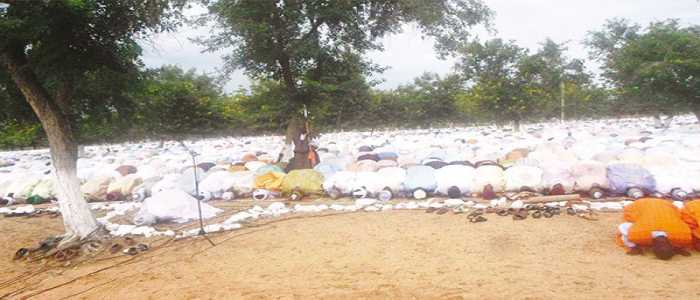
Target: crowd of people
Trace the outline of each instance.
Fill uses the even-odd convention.
[[[520,132],[494,126],[365,132],[330,133],[317,136],[303,123],[287,137],[271,136],[215,139],[164,143],[137,143],[89,146],[82,151],[77,170],[84,196],[90,201],[149,201],[149,208],[168,199],[156,195],[167,192],[207,201],[214,199],[232,200],[251,197],[259,201],[283,196],[293,200],[327,196],[334,199],[342,197],[371,198],[385,202],[393,198],[425,199],[431,197],[455,199],[476,197],[489,200],[513,193],[527,192],[543,195],[579,194],[594,199],[616,196],[639,200],[624,208],[626,223],[620,226],[620,241],[635,255],[642,247],[651,246],[660,258],[670,257],[668,253],[678,253],[677,248],[692,247],[691,230],[697,231],[697,205],[694,200],[700,191],[700,159],[697,155],[700,139],[692,116],[681,116],[668,126],[656,126],[653,119],[631,119],[528,124]],[[0,195],[6,204],[47,202],[55,198],[54,185],[50,158],[46,150],[0,152]]]

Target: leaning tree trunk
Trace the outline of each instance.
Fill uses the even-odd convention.
[[[66,236],[61,243],[83,239],[89,236],[100,228],[86,201],[82,196],[80,189],[80,185],[77,175],[77,163],[78,147],[73,135],[69,121],[58,104],[54,102],[52,98],[39,82],[37,78],[26,62],[23,55],[10,55],[6,53],[0,57],[0,62],[4,62],[10,75],[40,120],[48,139],[51,154],[57,180],[57,191],[59,207],[62,214]]]

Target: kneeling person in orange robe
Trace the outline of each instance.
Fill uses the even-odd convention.
[[[626,222],[618,226],[619,231],[617,240],[620,245],[628,248],[628,254],[633,255],[642,254],[644,248],[651,248],[656,257],[663,260],[669,260],[674,254],[691,255],[685,249],[692,245],[691,231],[688,225],[682,220],[680,210],[669,201],[652,198],[645,198],[638,200],[624,208],[624,218]]]
[[[685,203],[684,207],[681,211],[681,215],[682,219],[686,222],[692,231],[694,248],[698,251],[700,251],[700,199],[696,199]]]

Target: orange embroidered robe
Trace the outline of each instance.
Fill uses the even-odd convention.
[[[652,231],[662,231],[666,233],[672,245],[676,247],[686,248],[692,246],[692,237],[690,228],[681,217],[681,211],[669,201],[661,199],[649,198],[645,198],[637,200],[624,208],[624,220],[633,224],[629,231],[628,240],[640,246],[651,246],[653,239],[651,235]],[[620,234],[618,234],[618,244],[623,245]]]
[[[687,202],[681,212],[682,219],[687,223],[690,228],[695,239],[700,240],[700,198],[692,201]]]

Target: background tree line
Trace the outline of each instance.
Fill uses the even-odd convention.
[[[462,125],[493,122],[507,124],[560,118],[561,98],[565,99],[564,113],[567,118],[598,118],[634,115],[674,114],[692,112],[699,114],[700,98],[700,27],[683,27],[675,20],[650,24],[645,28],[619,19],[610,21],[601,29],[590,33],[586,43],[591,53],[590,58],[601,62],[604,81],[596,81],[584,67],[584,60],[568,58],[566,45],[546,39],[534,53],[505,40],[472,41],[455,50],[457,61],[454,72],[445,76],[425,72],[412,82],[390,90],[381,90],[369,78],[372,73],[381,72],[381,68],[364,60],[357,54],[341,53],[335,61],[329,58],[322,66],[323,70],[304,71],[294,92],[308,108],[315,127],[323,131],[401,127],[416,127]],[[282,132],[294,111],[284,78],[266,77],[256,79],[249,89],[225,93],[221,78],[170,66],[150,70],[141,66],[124,72],[105,68],[90,69],[81,85],[75,87],[72,118],[80,143],[116,142],[124,140],[169,139],[191,136],[242,135]],[[45,146],[46,139],[38,119],[8,75],[0,68],[0,148]]]

